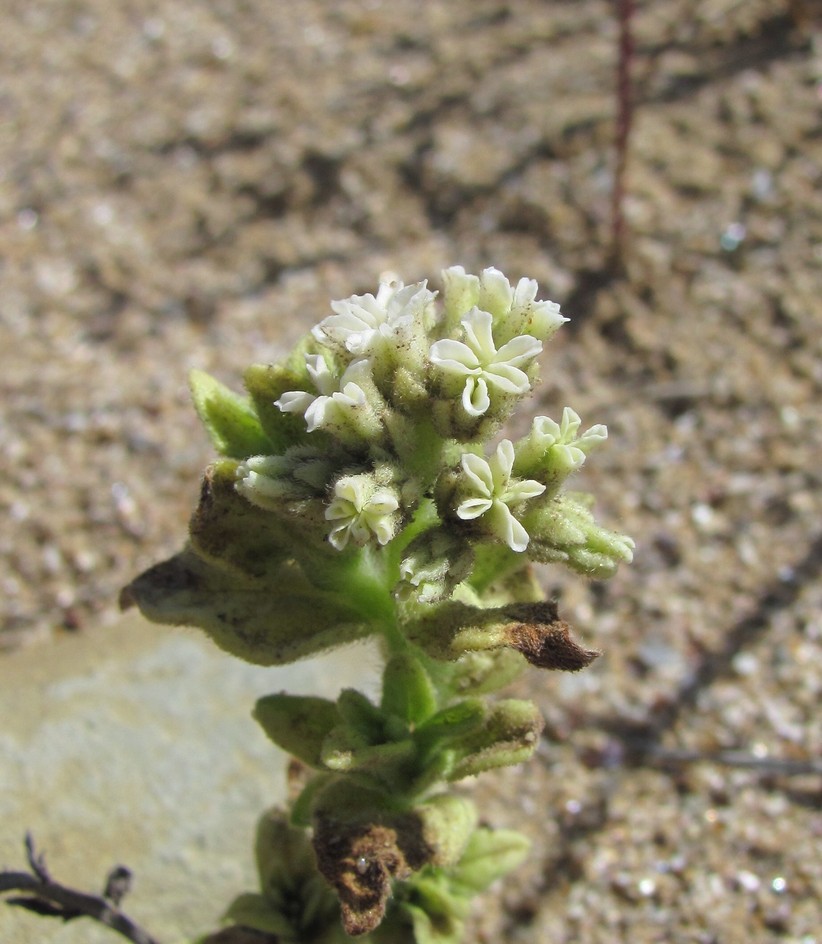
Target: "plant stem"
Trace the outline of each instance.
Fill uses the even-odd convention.
[[[628,158],[628,148],[633,116],[633,91],[631,77],[631,68],[635,51],[631,23],[634,12],[634,0],[615,0],[619,25],[618,56],[616,83],[617,109],[615,144],[616,163],[612,193],[611,214],[611,264],[618,268],[624,261],[626,233],[626,226],[624,214],[625,182]]]

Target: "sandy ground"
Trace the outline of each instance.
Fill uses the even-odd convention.
[[[641,3],[636,24],[639,109],[631,147],[626,272],[606,277],[616,27],[611,4],[597,0],[386,2],[8,0],[0,42],[0,388],[2,645],[33,644],[111,618],[119,585],[179,544],[209,449],[193,418],[184,377],[196,365],[235,385],[246,363],[273,359],[328,310],[328,299],[373,289],[381,271],[415,282],[455,263],[533,277],[573,320],[550,345],[535,409],[556,416],[567,402],[612,433],[582,482],[599,496],[601,516],[638,539],[637,562],[604,587],[549,571],[544,577],[581,635],[606,651],[593,670],[568,679],[533,675],[519,687],[540,702],[549,726],[537,762],[480,786],[489,820],[519,827],[527,816],[536,846],[531,864],[484,902],[470,936],[479,943],[822,942],[821,665],[822,473],[822,47],[812,5],[765,0],[657,0]]]

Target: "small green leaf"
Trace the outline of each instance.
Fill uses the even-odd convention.
[[[410,724],[415,725],[424,721],[436,711],[436,694],[430,678],[418,659],[407,652],[393,656],[384,669],[381,707],[384,713],[395,715]]]
[[[422,748],[428,749],[434,745],[450,744],[478,728],[485,718],[486,707],[480,699],[471,698],[463,700],[436,713],[417,729],[414,736]]]
[[[444,868],[450,868],[460,861],[476,825],[477,813],[474,804],[465,798],[449,794],[440,794],[416,809],[423,826],[423,837],[433,851],[432,864]]]
[[[237,897],[226,911],[225,917],[239,925],[269,934],[278,935],[290,941],[294,940],[295,930],[292,924],[280,911],[273,907],[265,897],[259,894],[245,893]]]
[[[323,787],[329,783],[333,775],[315,775],[308,782],[292,805],[289,822],[294,827],[305,829],[311,827],[314,801],[316,795]]]
[[[469,897],[482,892],[496,880],[519,866],[526,857],[530,848],[530,843],[526,837],[514,831],[480,828],[473,833],[457,866],[450,875],[454,888]]]
[[[340,721],[335,703],[319,697],[290,695],[283,693],[266,696],[257,701],[253,715],[270,739],[288,753],[296,757],[315,769],[322,768],[321,752],[322,745],[329,732]]]
[[[463,922],[457,918],[450,915],[431,914],[423,907],[406,901],[401,907],[412,919],[415,944],[459,944],[462,938]]]
[[[349,688],[342,691],[338,697],[337,708],[340,716],[355,734],[355,739],[363,744],[371,744],[378,743],[384,740],[384,714],[367,697],[357,690]]]
[[[208,432],[216,449],[225,456],[242,459],[252,455],[265,454],[271,451],[271,443],[265,435],[255,412],[248,399],[237,394],[203,371],[193,369],[189,374],[189,385],[196,410]]]
[[[469,733],[454,747],[461,755],[448,778],[453,781],[498,767],[516,764],[528,759],[536,748],[543,725],[542,719],[534,704],[526,701],[509,699],[493,704],[481,729]]]

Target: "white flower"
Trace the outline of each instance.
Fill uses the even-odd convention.
[[[325,319],[311,331],[317,341],[330,345],[344,355],[362,358],[372,355],[387,343],[395,341],[398,334],[406,327],[433,301],[435,294],[426,288],[424,281],[407,286],[401,282],[381,283],[376,296],[369,294],[331,302],[335,314]]]
[[[560,326],[569,320],[560,313],[560,305],[551,301],[536,301],[538,285],[534,279],[521,278],[517,284],[511,300],[510,311],[505,323],[510,333],[526,332],[543,340],[550,338]]]
[[[473,307],[489,312],[492,316],[495,335],[502,343],[520,335],[529,335],[545,342],[568,319],[561,315],[559,305],[551,301],[540,301],[536,299],[539,284],[533,279],[521,278],[514,288],[507,278],[498,269],[491,267],[484,269],[479,277],[467,274],[461,266],[455,266],[443,271],[446,325],[450,328]]]
[[[461,461],[465,483],[475,497],[466,498],[457,506],[456,515],[463,520],[472,520],[486,515],[490,532],[506,543],[513,551],[522,552],[528,547],[529,536],[522,525],[514,516],[509,506],[539,495],[545,491],[545,485],[531,479],[510,479],[514,460],[514,449],[510,440],[503,440],[492,457],[488,460],[470,453],[463,454]]]
[[[306,391],[291,391],[283,393],[274,403],[282,412],[304,413],[308,433],[327,426],[335,419],[335,413],[341,409],[351,409],[364,408],[366,404],[366,396],[361,386],[350,379],[364,370],[361,362],[353,363],[339,379],[330,371],[326,362],[322,355],[305,355],[307,370],[318,392],[314,394]]]
[[[577,435],[581,424],[581,418],[571,407],[565,407],[560,424],[545,416],[534,418],[530,437],[545,455],[550,450],[550,464],[567,472],[574,471],[583,465],[588,450],[607,439],[607,427],[602,424],[593,425],[581,435]]]
[[[337,550],[344,550],[350,538],[359,545],[364,545],[374,537],[381,546],[389,542],[395,533],[397,520],[396,513],[399,507],[398,497],[392,489],[376,486],[372,476],[363,474],[342,477],[335,483],[334,496],[325,512],[326,520],[334,523],[328,537],[330,542]]]
[[[490,406],[489,385],[500,392],[521,395],[531,389],[527,374],[520,367],[536,358],[542,350],[542,343],[534,337],[523,335],[513,338],[497,350],[492,333],[492,314],[474,307],[461,322],[465,333],[465,342],[445,338],[432,344],[429,353],[430,361],[443,372],[466,377],[461,399],[467,414],[477,417],[485,414]]]

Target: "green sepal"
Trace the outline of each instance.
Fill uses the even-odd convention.
[[[189,385],[196,410],[216,449],[223,455],[237,459],[243,459],[252,455],[265,454],[271,451],[271,443],[265,434],[251,402],[246,398],[235,393],[210,375],[200,370],[190,370],[189,375]]]
[[[543,725],[542,719],[534,704],[523,700],[507,699],[492,705],[482,728],[467,734],[455,747],[459,756],[448,778],[453,781],[498,767],[516,764],[527,760],[536,748]]]
[[[486,890],[494,881],[518,867],[527,856],[531,845],[528,839],[520,833],[509,830],[493,830],[483,827],[474,831],[457,866],[449,875],[453,888],[467,897],[471,897]]]
[[[437,705],[436,692],[429,676],[419,660],[409,653],[401,653],[392,657],[386,665],[383,674],[381,708],[385,714],[396,716],[411,725],[416,725],[426,720],[436,711]]]
[[[375,629],[344,604],[338,595],[318,591],[307,582],[297,566],[291,562],[283,563],[269,579],[255,580],[209,563],[189,548],[144,572],[123,591],[120,602],[123,608],[136,604],[146,618],[158,623],[195,626],[204,630],[219,647],[251,663],[262,665],[282,665],[371,634]]]
[[[273,742],[288,753],[317,770],[323,767],[321,756],[322,746],[329,733],[339,720],[336,704],[326,699],[310,696],[298,696],[282,693],[262,697],[257,702],[252,715]]]

